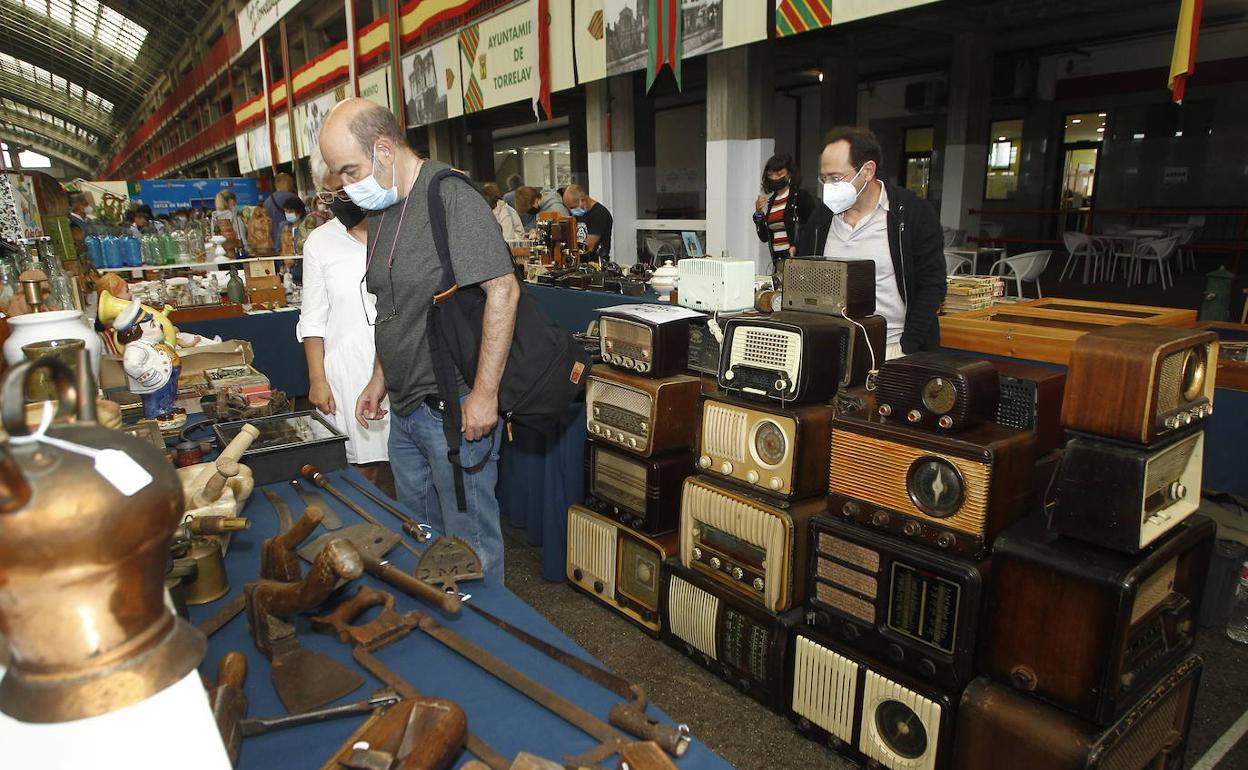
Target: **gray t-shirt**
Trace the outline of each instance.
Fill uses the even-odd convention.
[[[433,294],[446,286],[432,236],[427,204],[430,179],[448,165],[427,159],[422,165],[409,195],[388,209],[369,217],[369,262],[366,274],[366,289],[377,296],[375,340],[392,409],[402,416],[412,413],[426,397],[438,393],[425,326]],[[445,206],[451,259],[457,283],[462,287],[478,284],[514,271],[511,256],[496,220],[480,193],[460,180],[443,179],[439,191]],[[393,247],[393,268],[389,262]]]

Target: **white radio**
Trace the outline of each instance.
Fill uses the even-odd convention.
[[[678,294],[679,304],[685,307],[706,312],[720,312],[737,311],[754,307],[755,262],[751,260],[707,257],[681,259],[678,264]]]

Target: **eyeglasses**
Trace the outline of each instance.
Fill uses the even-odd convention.
[[[322,203],[328,205],[336,201],[343,202],[350,200],[349,196],[341,189],[335,190],[321,190],[316,193],[317,199]]]
[[[376,307],[374,302],[373,320],[369,321],[368,303],[365,295],[366,293],[367,269],[365,276],[361,278],[359,286],[360,297],[366,323],[371,327],[375,327],[392,320],[397,317],[397,299],[394,294],[393,273],[392,262],[388,267],[390,290],[390,295],[392,299],[392,307],[389,315],[383,318],[378,318],[376,314]]]
[[[820,174],[817,178],[821,184],[831,184],[845,180],[846,176],[842,174]]]

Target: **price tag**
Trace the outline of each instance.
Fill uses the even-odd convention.
[[[128,455],[118,449],[105,449],[99,451],[94,460],[95,470],[124,495],[132,496],[153,482],[151,474]]]

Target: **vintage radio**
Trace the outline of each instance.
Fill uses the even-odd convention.
[[[719,486],[705,477],[693,476],[685,480],[681,503],[680,558],[683,564],[708,576],[746,599],[775,612],[781,612],[801,604],[805,598],[809,518],[827,509],[823,497],[796,502],[783,511],[755,497]]]
[[[707,258],[680,259],[677,265],[678,275],[678,301],[681,306],[705,312],[726,312],[743,310],[754,306],[755,262],[751,259]]]
[[[1072,348],[1062,411],[1063,425],[1073,430],[1147,445],[1184,431],[1212,414],[1219,339],[1215,333],[1129,323],[1080,336]]]
[[[952,690],[961,687],[972,678],[987,561],[976,564],[938,555],[900,540],[822,515],[812,519],[808,625],[827,629],[840,643],[882,658],[908,674]]]
[[[654,319],[654,313],[671,309],[656,305],[656,310],[644,315],[634,315],[622,308],[603,311],[600,315],[599,331],[602,357],[604,361],[617,367],[637,372],[657,379],[683,373],[687,367],[689,342],[689,317]]]
[[[1058,477],[1057,498],[1050,517],[1050,529],[1069,536],[1128,553],[1139,552],[1195,512],[1199,506],[1203,463],[1204,431],[1152,448],[1129,446],[1079,435],[1073,436],[1066,445]]]
[[[697,378],[681,375],[660,379],[653,379],[600,365],[592,367],[586,392],[587,431],[594,437],[612,443],[643,457],[670,450],[692,448],[696,440],[697,402],[701,392],[701,383]]]
[[[887,322],[883,317],[875,314],[851,320],[832,316],[833,323],[842,325],[846,333],[841,336],[838,351],[839,388],[843,389],[865,385],[870,370],[883,364],[885,359],[887,328]]]
[[[835,394],[840,378],[838,358],[829,352],[839,348],[844,328],[829,317],[806,313],[780,312],[767,317],[742,317],[729,319],[724,328],[724,339],[719,374],[720,385],[726,391],[759,398],[771,398],[787,403],[826,402]]]
[[[1200,657],[1190,656],[1171,671],[1131,709],[1108,728],[1101,728],[986,679],[975,679],[963,692],[957,719],[954,765],[958,770],[997,770],[1006,765],[1013,770],[1182,770],[1203,664]]]
[[[632,529],[648,534],[660,534],[675,531],[679,524],[681,491],[683,482],[693,471],[693,454],[688,451],[677,451],[646,459],[637,457],[595,440],[586,441],[585,477],[586,505]]]
[[[713,582],[685,568],[673,558],[664,563],[663,622],[662,640],[733,685],[753,699],[774,710],[784,710],[785,678],[790,633],[801,621],[801,609],[777,615],[742,599]]]
[[[948,768],[953,747],[955,702],[947,692],[912,681],[871,660],[841,648],[819,632],[801,628],[794,633],[790,682],[789,713],[803,733],[815,736],[835,750],[878,767],[893,770],[935,770]]]
[[[888,422],[866,412],[840,415],[833,419],[832,455],[829,488],[829,506],[831,513],[907,537],[915,542],[972,559],[984,557],[997,533],[1025,513],[1035,463],[1033,434],[988,422],[951,437]]]
[[[791,258],[784,260],[782,284],[783,309],[793,311],[801,311],[856,318],[873,315],[876,309],[875,282],[875,262],[871,260],[821,259],[817,258]]]
[[[1191,650],[1215,529],[1212,521],[1195,515],[1144,554],[1128,556],[1049,533],[1041,516],[1023,520],[1001,536],[995,545],[982,635],[988,642],[981,656],[981,667],[992,677],[1097,724],[1109,725],[1144,695]]]
[[[709,396],[703,399],[698,464],[708,475],[717,475],[740,483],[751,489],[787,499],[826,494],[827,478],[822,469],[828,468],[832,406],[815,404],[787,409],[767,404],[738,401],[726,396]]]
[[[688,370],[718,377],[723,330],[712,316],[704,319],[692,319],[689,328],[688,359]]]
[[[676,551],[677,537],[673,534],[648,538],[580,505],[573,505],[568,509],[566,574],[572,585],[628,618],[652,634],[660,631],[660,597],[662,562]]]
[[[1010,358],[992,361],[997,370],[999,383],[999,396],[995,420],[998,424],[1034,432],[1037,440],[1037,455],[1043,455],[1061,446],[1064,440],[1060,417],[1062,398],[1066,377],[1063,371],[1049,367],[1024,363]]]
[[[990,362],[928,351],[915,353],[881,364],[876,383],[877,409],[880,415],[891,421],[908,423],[924,429],[955,433],[991,419],[998,413],[999,383],[997,371]]]

